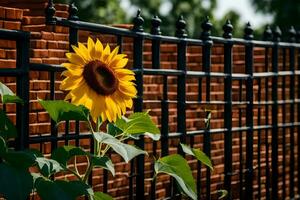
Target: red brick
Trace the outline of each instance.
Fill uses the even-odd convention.
[[[4,40],[0,39],[0,48],[12,49],[16,48],[16,42],[14,41]]]
[[[6,50],[6,58],[9,59],[16,59],[16,50]]]
[[[16,61],[14,60],[4,59],[0,59],[0,68],[15,68],[16,66]]]
[[[4,49],[0,49],[0,58],[6,58],[6,53]]]
[[[68,52],[66,50],[62,50],[50,49],[49,52],[49,57],[53,57],[58,58],[65,57],[65,53]]]
[[[4,19],[5,17],[5,12],[6,12],[5,8],[0,6],[0,18]]]
[[[21,20],[23,16],[23,10],[14,8],[6,8],[5,15],[6,18],[9,19],[14,19]]]
[[[30,42],[30,46],[31,48],[42,49],[46,49],[47,47],[47,41],[45,40],[31,40]]]
[[[45,24],[45,17],[41,16],[25,16],[22,21],[24,25],[34,25]]]
[[[30,56],[36,58],[44,58],[48,57],[48,50],[44,49],[31,49],[30,52]]]
[[[22,28],[24,31],[41,31],[45,30],[46,25],[23,25]]]

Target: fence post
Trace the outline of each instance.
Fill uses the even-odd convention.
[[[46,8],[45,11],[46,24],[51,25],[55,25],[56,23],[56,19],[54,15],[55,15],[56,10],[54,6],[53,0],[49,0]]]
[[[201,25],[202,29],[201,38],[202,39],[204,44],[202,48],[203,50],[203,54],[202,52],[203,57],[202,62],[203,60],[203,69],[206,74],[207,72],[206,79],[206,102],[209,103],[210,101],[210,93],[211,91],[210,86],[211,78],[210,74],[211,66],[211,48],[213,44],[210,34],[211,28],[212,28],[212,24],[210,22],[208,16],[203,23]],[[209,129],[210,131],[210,123],[209,120],[205,127],[204,138],[204,151],[206,155],[210,157],[211,155],[211,139]],[[211,192],[210,188],[211,184],[211,175],[209,167],[206,167],[206,199],[209,200],[211,199]],[[201,169],[198,169],[197,186],[198,197],[200,197],[201,177],[201,173],[199,173]],[[210,116],[212,111],[208,110],[204,112],[206,112],[206,117]],[[198,167],[201,167],[199,161],[198,163]],[[201,95],[203,94],[198,94]]]
[[[224,124],[225,130],[224,143],[225,147],[224,152],[224,158],[225,162],[224,171],[225,175],[224,182],[224,189],[228,191],[228,195],[227,195],[226,199],[231,199],[231,187],[232,165],[232,111],[232,50],[233,44],[231,40],[233,27],[228,19],[223,27],[224,32],[223,37],[226,39],[228,39],[226,43],[224,43],[224,71],[225,75],[224,82],[224,99],[225,103],[224,108]]]
[[[134,112],[141,112],[143,109],[143,54],[143,45],[144,39],[142,34],[138,34],[134,39],[133,50],[133,68],[139,70],[136,73],[137,97],[134,101]],[[144,166],[145,156],[141,155],[136,158],[137,165],[136,168],[137,172],[136,179],[136,199],[144,199],[145,188],[144,179]],[[132,30],[133,31],[139,33],[143,33],[143,26],[144,20],[141,16],[141,12],[142,11],[138,10],[137,15],[134,19],[133,22],[134,26]],[[142,137],[141,136],[140,140],[136,141],[136,144],[139,148],[144,149],[144,138]]]
[[[298,195],[300,192],[300,160],[298,156],[297,163],[297,180],[297,185]],[[298,145],[297,151],[299,155],[300,149],[300,128],[298,125],[297,132],[297,147]],[[297,70],[299,70],[300,68],[300,52],[298,48],[297,53]],[[296,84],[298,88],[297,93],[297,99],[300,99],[300,95],[299,86],[300,83],[299,78],[299,74],[297,78],[297,82]],[[297,122],[300,122],[300,105],[298,101],[297,106]],[[300,30],[297,30],[296,33],[296,41],[299,45],[300,41]]]
[[[182,71],[183,73],[182,74],[178,76],[177,85],[177,130],[180,135],[180,142],[185,143],[186,143],[186,89],[186,56],[187,46],[186,41],[182,39],[177,45],[177,69]],[[186,23],[181,14],[176,23],[176,31],[175,36],[181,38],[186,38],[187,34],[185,29],[186,27]],[[179,153],[183,154],[180,147],[179,149]]]
[[[16,121],[16,125],[18,128],[18,135],[16,149],[21,150],[25,149],[29,147],[29,90],[30,92],[29,83],[29,59],[30,37],[30,33],[26,32],[22,32],[22,38],[17,41],[17,55],[16,64],[17,68],[23,72],[22,75],[17,77],[17,89],[16,94],[24,101],[24,105],[17,104],[17,110],[16,114],[17,118]]]
[[[271,153],[272,161],[272,200],[277,200],[278,198],[278,105],[277,100],[278,102],[278,96],[277,92],[278,88],[278,42],[280,42],[281,31],[277,25],[275,29],[273,32],[273,40],[274,44],[272,48],[272,73],[273,71],[274,75],[272,78],[272,131],[272,155]]]
[[[294,198],[295,194],[294,190],[295,184],[294,179],[295,181],[295,176],[294,172],[295,168],[295,161],[294,148],[295,144],[294,140],[295,136],[294,132],[295,130],[294,124],[295,120],[295,73],[295,47],[291,45],[290,44],[289,53],[289,58],[290,70],[292,74],[290,78],[290,100],[292,101],[290,109],[290,122],[292,125],[290,129],[290,172],[289,176],[290,180],[290,184],[289,188],[290,188],[289,194],[290,198]],[[294,43],[296,42],[296,32],[293,26],[289,29],[289,42]],[[300,146],[299,142],[297,145]]]
[[[248,22],[244,30],[244,40],[248,40],[245,47],[245,56],[246,74],[250,76],[246,79],[246,101],[248,102],[246,108],[246,124],[247,128],[246,137],[246,164],[245,185],[245,189],[246,193],[245,198],[248,199],[253,199],[253,136],[254,138],[253,131],[253,44],[251,41],[253,38],[253,30],[251,26]]]
[[[270,173],[269,154],[269,139],[268,141],[269,136],[268,129],[265,129],[265,140],[266,148],[265,152],[266,162],[266,187],[265,185],[266,191],[266,199],[268,200],[272,199],[270,197]],[[263,39],[263,40],[267,41],[271,41],[273,36],[272,31],[269,25],[267,25],[264,32]],[[270,47],[266,47],[265,50],[265,72],[268,72],[269,60],[269,53]],[[268,77],[266,77],[265,86],[265,101],[268,102],[269,100],[269,94],[268,96],[269,87],[268,83],[269,81]],[[268,104],[265,104],[265,125],[269,125],[269,108]]]

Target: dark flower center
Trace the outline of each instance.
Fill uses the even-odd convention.
[[[106,64],[98,60],[93,60],[85,65],[83,73],[83,76],[87,84],[97,93],[101,95],[108,95],[112,94],[116,91],[118,84],[118,80],[115,76],[114,72],[110,69],[108,67]]]

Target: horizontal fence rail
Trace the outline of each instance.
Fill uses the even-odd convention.
[[[46,9],[46,24],[54,26],[61,26],[69,28],[69,51],[72,51],[71,45],[76,45],[79,40],[79,31],[86,31],[115,36],[122,53],[123,38],[131,38],[133,49],[132,55],[133,65],[132,69],[135,73],[138,95],[134,102],[134,111],[142,111],[146,105],[160,105],[161,117],[160,127],[162,136],[160,142],[153,142],[151,151],[154,157],[165,156],[171,153],[171,141],[176,140],[175,144],[177,152],[184,155],[176,145],[180,142],[196,146],[200,145],[197,137],[201,136],[201,146],[204,152],[214,160],[213,148],[214,136],[220,135],[223,169],[218,175],[222,183],[218,185],[218,189],[224,189],[228,191],[227,199],[295,199],[300,197],[300,159],[296,158],[300,154],[299,120],[300,106],[299,84],[300,66],[300,35],[293,27],[289,31],[288,41],[281,42],[281,30],[277,27],[272,31],[269,26],[265,29],[263,41],[253,40],[253,31],[249,23],[245,26],[244,38],[240,39],[232,37],[233,28],[229,20],[223,25],[223,37],[214,37],[210,35],[212,25],[207,17],[201,25],[202,31],[199,39],[187,38],[186,23],[181,15],[176,23],[176,32],[174,37],[161,35],[160,27],[161,21],[156,15],[151,21],[151,33],[145,33],[143,27],[144,21],[139,10],[133,21],[133,28],[130,30],[92,23],[80,21],[76,15],[77,9],[74,4],[70,4],[68,20],[55,16],[55,4],[50,0]],[[75,141],[75,145],[79,146],[82,139],[90,139],[90,150],[93,151],[93,141],[90,133],[81,132],[80,122],[75,122],[75,132],[70,131],[71,122],[65,122],[64,133],[60,133],[55,125],[51,121],[51,134],[34,136],[29,136],[29,72],[40,71],[49,73],[50,91],[49,99],[56,99],[56,90],[55,85],[57,75],[64,71],[64,66],[49,64],[29,63],[29,33],[17,31],[0,30],[0,39],[15,40],[17,45],[17,69],[0,68],[0,76],[9,76],[16,77],[17,94],[26,101],[24,106],[17,108],[17,121],[20,132],[16,148],[23,149],[33,144],[40,144],[41,151],[44,143],[51,143],[51,149],[56,149],[61,141],[67,144],[71,141]],[[147,160],[144,156],[140,156],[131,162],[128,174],[128,199],[157,199],[157,186],[152,183],[147,185],[146,164]],[[196,130],[187,130],[187,111],[190,105],[205,108],[203,118],[207,119],[216,112],[213,108],[218,107],[222,120],[222,127],[211,126],[209,122]],[[216,191],[212,190],[214,182],[213,178],[216,174],[197,162],[195,168],[197,183],[197,192],[200,199],[213,199]],[[162,77],[162,97],[158,100],[144,99],[144,80],[146,76]],[[172,69],[164,69],[161,65],[161,48],[162,44],[174,44],[176,48],[176,66]],[[201,65],[202,69],[198,71],[189,69],[187,57],[188,49],[192,46],[199,47],[201,51]],[[222,72],[213,71],[212,55],[213,48],[218,45],[223,49],[222,56],[223,60]],[[242,47],[244,54],[244,68],[237,73],[234,69],[234,49],[237,45]],[[174,180],[170,179],[166,188],[165,199],[181,198],[180,192],[176,188]],[[197,89],[197,100],[188,99],[187,86],[191,79],[196,79]],[[260,48],[264,50],[262,71],[256,71],[255,48]],[[151,47],[151,62],[152,68],[145,68],[144,63],[145,44],[150,41]],[[217,100],[212,98],[212,84],[217,82],[222,86],[223,98]],[[169,124],[171,109],[176,108],[176,131],[170,131]],[[103,192],[109,192],[108,183],[110,178],[106,171],[102,173],[101,180]],[[146,138],[142,138],[135,143],[143,150],[147,147]],[[176,98],[169,99],[171,84],[176,85]],[[175,78],[176,83],[170,83],[170,78]],[[238,161],[232,156],[238,153]]]

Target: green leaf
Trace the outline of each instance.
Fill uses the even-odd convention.
[[[67,165],[67,161],[73,157],[73,156],[86,155],[87,155],[87,152],[86,152],[82,149],[79,147],[71,146],[72,145],[68,146],[63,146],[56,149],[52,152],[51,158],[55,160],[61,164],[62,166],[66,167]]]
[[[94,198],[92,199],[97,200],[113,200],[113,199],[110,195],[100,192],[95,192],[94,194]]]
[[[0,167],[0,194],[1,194],[8,200],[26,200],[32,190],[33,186],[33,181],[32,177],[28,171],[18,168],[16,168],[7,164],[1,162]]]
[[[114,124],[112,123],[108,123],[107,126],[107,133],[113,136],[115,136],[122,133],[123,131]]]
[[[210,159],[205,153],[198,149],[191,148],[184,144],[180,144],[183,151],[184,152],[189,155],[192,155],[193,156],[199,161],[210,168],[212,171],[213,169],[213,167]]]
[[[112,173],[113,176],[115,176],[115,171],[114,166],[112,162],[107,156],[101,157],[93,156],[92,158],[92,162],[95,167],[101,167],[108,170]]]
[[[24,101],[19,97],[15,95],[2,95],[2,101],[4,104],[9,103],[17,103],[24,104]]]
[[[48,177],[52,175],[53,174],[57,173],[61,171],[64,171],[64,168],[55,160],[42,157],[37,157],[36,160],[38,166],[42,174],[46,177]]]
[[[3,104],[10,103],[22,103],[23,105],[23,100],[17,96],[4,84],[0,82],[0,92],[1,100]]]
[[[226,197],[228,195],[228,191],[226,190],[217,190],[217,193],[220,193],[220,195],[218,199],[222,199]]]
[[[74,105],[68,102],[61,100],[49,100],[45,101],[43,100],[39,100],[40,103],[43,107],[49,114],[50,116],[56,123],[67,120],[71,120],[88,121],[89,110],[85,107],[81,105],[79,106]]]
[[[45,179],[41,177],[35,181],[35,186],[40,197],[44,200],[75,200],[79,197],[83,195],[90,195],[90,196],[94,195],[93,191],[90,186],[80,181],[71,181],[57,180],[53,181]]]
[[[6,140],[10,139],[11,138],[15,138],[17,135],[17,130],[13,123],[11,121],[7,116],[5,112],[4,111],[0,109],[0,136],[1,136]]]
[[[108,144],[113,150],[121,156],[122,156],[126,163],[127,162],[128,162],[133,158],[141,154],[146,154],[148,153],[135,147],[131,145],[125,144],[121,142],[117,139],[110,135],[106,133],[100,132],[95,132],[94,135],[95,139],[100,143]]]
[[[160,136],[160,131],[151,118],[147,112],[138,112],[131,114],[128,118],[128,119],[124,117],[116,121],[116,126],[124,132],[125,134],[130,135],[138,135],[145,134],[149,136],[153,139],[154,139],[158,140]],[[157,136],[152,136],[152,135],[156,135]]]
[[[3,155],[3,159],[8,163],[13,166],[17,168],[21,168],[26,169],[29,167],[34,165],[35,164],[35,160],[36,158],[32,153],[19,151],[8,151]]]
[[[156,174],[163,173],[165,173],[173,177],[177,181],[178,185],[183,192],[192,199],[197,200],[196,185],[193,177],[192,172],[186,160],[181,156],[177,154],[173,154],[173,155],[166,156],[161,158],[155,162],[155,170]]]
[[[7,149],[6,143],[4,139],[4,137],[3,139],[0,135],[0,157],[2,157],[5,153],[6,155]]]

